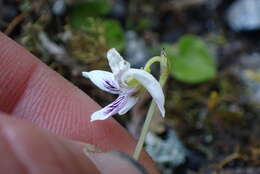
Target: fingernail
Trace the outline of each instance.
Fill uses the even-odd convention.
[[[113,152],[95,153],[84,150],[85,155],[93,162],[100,171],[103,174],[119,173],[130,174],[148,174],[148,173],[144,167],[136,161],[127,155],[121,152]]]

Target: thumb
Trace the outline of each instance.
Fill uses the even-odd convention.
[[[126,155],[118,152],[114,152],[104,153],[100,152],[96,153],[91,149],[89,145],[72,141],[52,134],[45,130],[36,127],[32,125],[19,120],[15,120],[6,115],[0,113],[0,168],[1,173],[19,174],[24,173],[30,173],[41,174],[50,173],[57,174],[86,173],[97,174],[101,173],[103,174],[120,173],[124,172],[124,174],[141,174],[146,173],[143,167]]]

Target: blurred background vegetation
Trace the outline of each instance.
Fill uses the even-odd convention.
[[[60,74],[83,90],[101,105],[105,106],[116,97],[100,91],[89,81],[81,77],[81,71],[88,71],[96,69],[109,70],[105,56],[108,49],[114,47],[118,49],[122,54],[133,66],[138,68],[142,67],[149,58],[159,54],[161,49],[164,48],[171,63],[171,75],[165,88],[166,100],[166,117],[163,121],[159,116],[154,119],[151,128],[151,132],[146,139],[146,148],[163,174],[202,174],[218,172],[225,174],[253,174],[260,173],[260,66],[260,0],[144,0],[140,1],[136,0],[0,0],[0,30],[21,44]],[[134,137],[138,137],[150,100],[149,95],[144,95],[142,100],[127,116],[115,117]],[[157,75],[159,68],[155,66],[152,72]]]

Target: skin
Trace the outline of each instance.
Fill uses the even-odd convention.
[[[127,160],[122,159],[119,155],[108,153],[88,153],[87,156],[82,152],[85,146],[78,142],[86,143],[94,145],[103,152],[119,151],[131,155],[137,142],[112,118],[102,121],[90,122],[90,115],[101,107],[83,92],[52,70],[23,48],[0,32],[0,155],[0,171],[8,171],[8,173],[111,173],[116,173],[115,168],[118,168],[118,163],[124,168],[124,173],[138,173],[139,171]],[[144,151],[140,158],[141,164],[152,174],[158,173],[152,161]]]

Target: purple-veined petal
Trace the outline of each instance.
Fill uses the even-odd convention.
[[[129,97],[127,100],[127,101],[123,108],[119,110],[121,111],[118,112],[119,115],[122,115],[126,113],[137,103],[138,99],[137,97]]]
[[[101,89],[105,91],[109,92],[113,94],[119,94],[120,92],[120,88],[112,73],[106,71],[96,70],[92,70],[94,71],[86,72],[82,72],[82,75],[87,78],[88,78],[97,86]]]
[[[121,74],[130,69],[130,64],[122,58],[122,56],[117,52],[115,48],[110,49],[107,53],[107,56],[110,67],[115,77],[115,78],[120,79]]]
[[[91,121],[100,120],[104,120],[113,115],[117,114],[125,105],[127,103],[128,97],[127,95],[119,95],[117,99],[110,104],[100,110],[99,110],[95,112],[91,115]]]
[[[162,116],[166,115],[165,114],[165,110],[164,107],[165,99],[162,88],[161,87],[158,81],[149,73],[141,69],[136,69],[130,68],[122,77],[123,81],[127,81],[127,79],[131,78],[131,77],[135,79],[147,89],[151,96],[152,96],[160,111]]]

